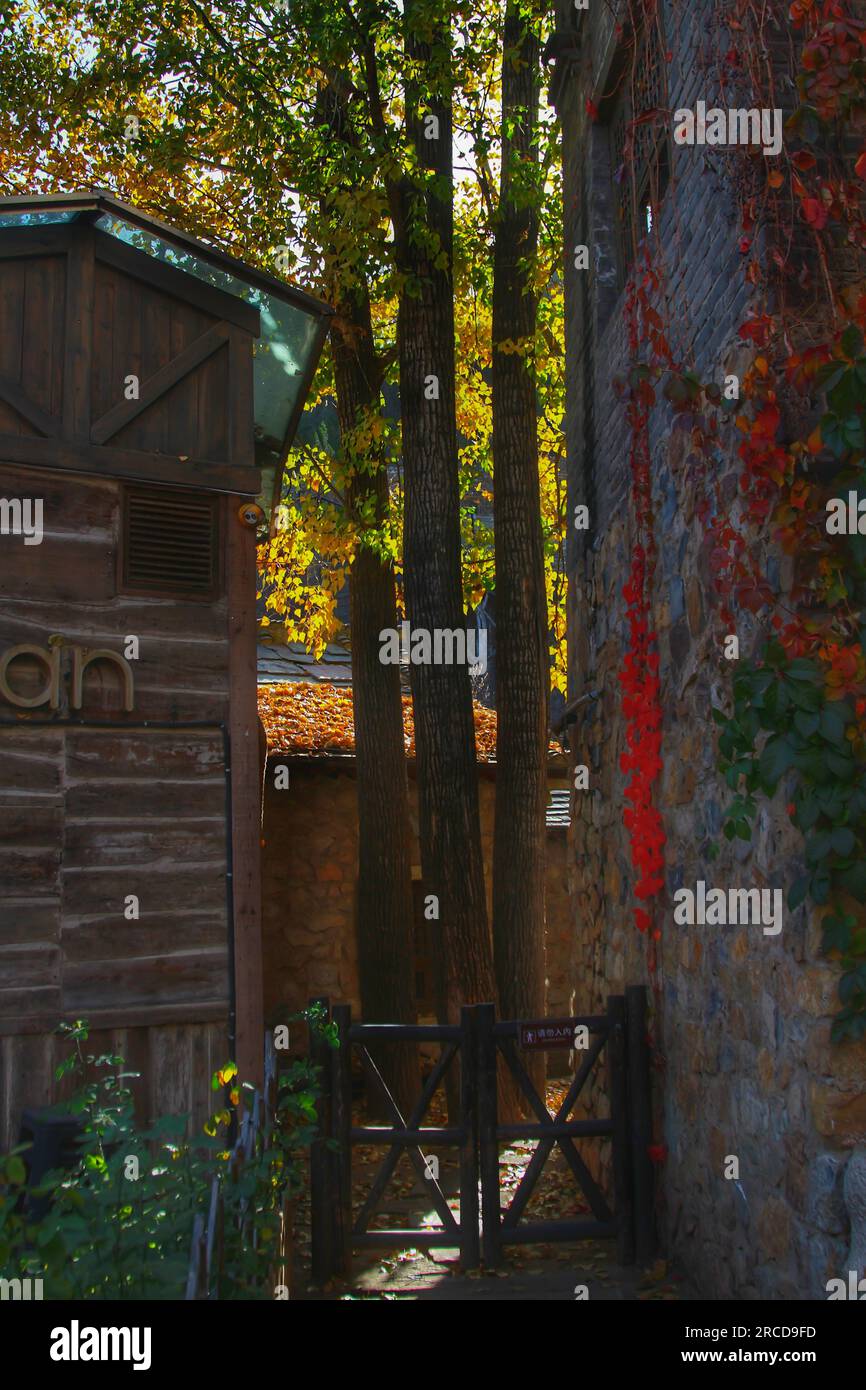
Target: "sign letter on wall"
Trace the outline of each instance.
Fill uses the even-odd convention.
[[[51,709],[59,709],[61,692],[60,643],[54,643],[48,648],[27,644],[20,644],[8,649],[0,660],[0,695],[10,703],[20,708],[35,708],[47,703]],[[124,698],[124,711],[132,711],[134,688],[132,671],[127,661],[117,653],[107,649],[91,649],[72,645],[72,676],[71,709],[81,709],[83,702],[83,685],[86,669],[92,662],[108,660],[119,668],[123,680]],[[33,657],[47,669],[47,683],[44,689],[35,695],[26,696],[13,690],[8,679],[8,668],[17,657]]]

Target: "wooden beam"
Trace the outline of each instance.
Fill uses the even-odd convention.
[[[72,228],[67,266],[65,343],[63,377],[63,405],[64,435],[74,443],[86,443],[89,439],[91,416],[91,367],[95,277],[93,235],[91,227],[77,225]]]
[[[0,227],[0,260],[16,258],[35,258],[41,256],[62,254],[68,251],[72,238],[73,226],[69,224],[42,224],[28,227]]]
[[[232,294],[197,278],[181,268],[162,261],[98,229],[94,233],[95,252],[98,259],[129,275],[178,299],[190,303],[219,320],[224,320],[235,325],[256,337],[260,336],[260,312],[255,306]]]
[[[228,456],[231,463],[238,466],[255,466],[253,382],[253,362],[252,339],[240,329],[232,328],[229,339],[229,398],[227,403],[229,411],[228,434],[229,447]]]
[[[163,1005],[148,1005],[87,1011],[88,1023],[94,1028],[126,1027],[148,1027],[171,1024],[182,1025],[212,1022],[227,1023],[228,1013],[226,1001],[214,1001]],[[54,1031],[64,1015],[61,1007],[56,1012],[26,1015],[21,1017],[0,1019],[0,1035],[30,1035]]]
[[[41,408],[25,393],[20,385],[7,376],[0,375],[0,399],[12,406],[22,417],[37,428],[45,436],[53,438],[59,434],[61,421]]]
[[[96,477],[126,478],[147,483],[156,483],[239,495],[239,501],[259,495],[261,488],[261,471],[257,468],[239,467],[229,464],[193,458],[182,461],[174,456],[147,453],[143,451],[117,448],[109,445],[97,446],[84,441],[38,439],[0,433],[0,457],[4,462],[32,464],[37,467],[75,472]]]
[[[227,344],[230,335],[227,324],[219,323],[200,335],[182,351],[140,385],[138,399],[120,401],[93,423],[90,432],[91,443],[104,444],[198,366]]]
[[[229,649],[229,732],[231,761],[235,1011],[235,1056],[241,1078],[260,1086],[263,1082],[263,1001],[260,840],[261,832],[261,789],[256,668],[256,555],[254,530],[244,525],[236,515],[242,499],[228,497],[226,505],[226,547]]]

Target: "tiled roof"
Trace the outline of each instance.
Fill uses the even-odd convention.
[[[301,643],[273,644],[259,642],[257,649],[258,685],[267,684],[306,681],[315,684],[326,684],[344,688],[351,685],[351,654],[343,647],[337,644],[329,644],[320,658],[314,658]]]
[[[296,756],[354,756],[355,750],[352,692],[350,687],[305,680],[274,683],[270,680],[263,682],[260,675],[258,694],[259,714],[267,734],[268,752]],[[490,763],[495,761],[497,713],[474,702],[477,758],[479,762]],[[407,757],[415,757],[413,713],[411,695],[403,693],[404,744]]]

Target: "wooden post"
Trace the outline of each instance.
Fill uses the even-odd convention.
[[[628,1124],[632,1164],[633,1206],[636,1262],[642,1265],[649,1263],[655,1251],[654,1194],[654,1175],[649,1153],[652,1131],[649,1052],[647,1037],[647,996],[645,986],[628,986],[626,993],[626,1027]]]
[[[325,1284],[333,1272],[333,1226],[331,1185],[329,1175],[331,1167],[327,1145],[331,1123],[330,1089],[331,1071],[328,1044],[310,1028],[309,1055],[311,1063],[319,1069],[319,1083],[321,1094],[317,1107],[318,1116],[317,1133],[310,1150],[311,1226],[311,1260],[313,1281],[318,1284]],[[329,1001],[325,998],[310,1000],[310,1005],[321,1004],[329,1016]]]
[[[244,526],[236,516],[241,497],[228,497],[225,518],[226,531],[229,664],[229,726],[232,798],[232,856],[234,921],[235,1057],[241,1078],[260,1088],[263,1082],[263,981],[261,911],[261,789],[256,673],[256,556],[254,531]]]
[[[625,996],[609,996],[607,1012],[609,1027],[607,1047],[608,1076],[611,1118],[613,1129],[613,1169],[614,1205],[617,1227],[617,1258],[621,1265],[634,1263],[634,1239],[627,1103],[625,1029],[626,1019]]]
[[[460,1202],[461,1268],[465,1270],[478,1268],[480,1260],[479,1236],[478,1169],[478,1124],[477,1117],[478,1065],[476,1053],[476,1006],[463,1006],[461,1011],[460,1076],[460,1124],[463,1134],[460,1152]]]
[[[478,1096],[479,1154],[481,1186],[482,1228],[482,1249],[484,1264],[491,1268],[499,1266],[502,1261],[498,1147],[497,1140],[498,1111],[496,1046],[494,1034],[495,1014],[494,1004],[475,1005],[476,1043],[478,1066]]]
[[[333,1206],[335,1271],[346,1274],[351,1267],[352,1202],[351,1169],[352,1086],[351,1079],[351,1054],[349,1036],[351,1025],[351,1005],[335,1005],[333,1012],[333,1019],[337,1027],[339,1046],[331,1051],[332,1079],[332,1127],[331,1136],[339,1146],[331,1155],[334,1177],[334,1199]]]

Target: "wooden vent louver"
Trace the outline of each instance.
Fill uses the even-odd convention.
[[[215,597],[219,583],[219,498],[181,493],[129,488],[124,492],[121,586],[124,590],[160,594],[173,597]]]

